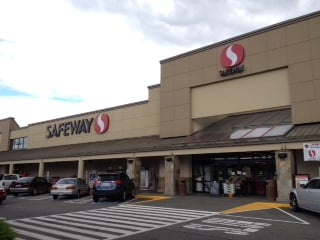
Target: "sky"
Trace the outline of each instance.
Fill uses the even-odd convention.
[[[320,0],[270,0],[266,1],[248,0],[121,0],[0,0],[0,119],[13,117],[20,127],[44,121],[123,105],[141,101],[148,100],[148,87],[160,83],[160,61],[177,55],[280,22],[320,10]]]

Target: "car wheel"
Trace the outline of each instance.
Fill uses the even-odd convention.
[[[80,198],[80,191],[78,191],[75,196],[75,198]]]
[[[32,191],[32,195],[35,196],[39,193],[38,192],[36,188],[35,187]]]
[[[2,199],[0,199],[0,206],[2,203]]]
[[[17,193],[13,193],[13,195],[17,197],[19,194]]]
[[[58,199],[58,195],[53,195],[53,197],[52,195],[53,199],[56,199],[54,200]]]
[[[125,189],[120,195],[120,201],[124,201],[122,202],[126,201],[127,195]]]
[[[134,198],[135,198],[135,189],[133,188],[131,192],[131,197]]]
[[[290,207],[292,211],[298,211],[299,209],[299,207],[296,195],[295,194],[291,194],[290,197]]]
[[[93,196],[93,200],[94,202],[98,202],[99,201],[99,197],[95,196]]]

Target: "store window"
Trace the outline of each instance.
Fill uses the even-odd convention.
[[[275,170],[275,158],[273,152],[250,152],[248,153],[237,153],[192,155],[193,191],[196,192],[209,192],[211,181],[217,181],[221,184],[219,189],[222,190],[223,183],[231,183],[235,184],[236,189],[236,194],[253,195],[266,195],[266,180],[274,178]]]
[[[22,138],[13,139],[12,142],[12,150],[15,150],[26,149],[27,147],[28,142],[28,138],[26,137],[20,137]]]

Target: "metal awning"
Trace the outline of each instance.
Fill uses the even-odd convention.
[[[0,162],[31,160],[36,159],[46,159],[88,156],[92,156],[127,153],[137,153],[163,151],[212,148],[236,146],[263,145],[273,143],[299,142],[314,141],[320,140],[320,123],[297,125],[291,123],[291,109],[283,109],[283,110],[228,116],[189,136],[163,139],[158,136],[150,136],[134,138],[75,144],[44,148],[34,149],[27,149],[3,152],[0,152]],[[246,138],[242,136],[250,133],[254,129],[255,133]]]

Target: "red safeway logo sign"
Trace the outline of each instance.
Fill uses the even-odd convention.
[[[230,68],[238,65],[242,63],[244,59],[244,47],[239,44],[233,44],[235,45],[231,45],[223,49],[222,53],[221,54],[221,58],[220,58],[222,66],[226,68]]]
[[[106,132],[109,128],[110,120],[108,115],[106,114],[98,114],[94,120],[94,129],[96,133],[101,134]]]

